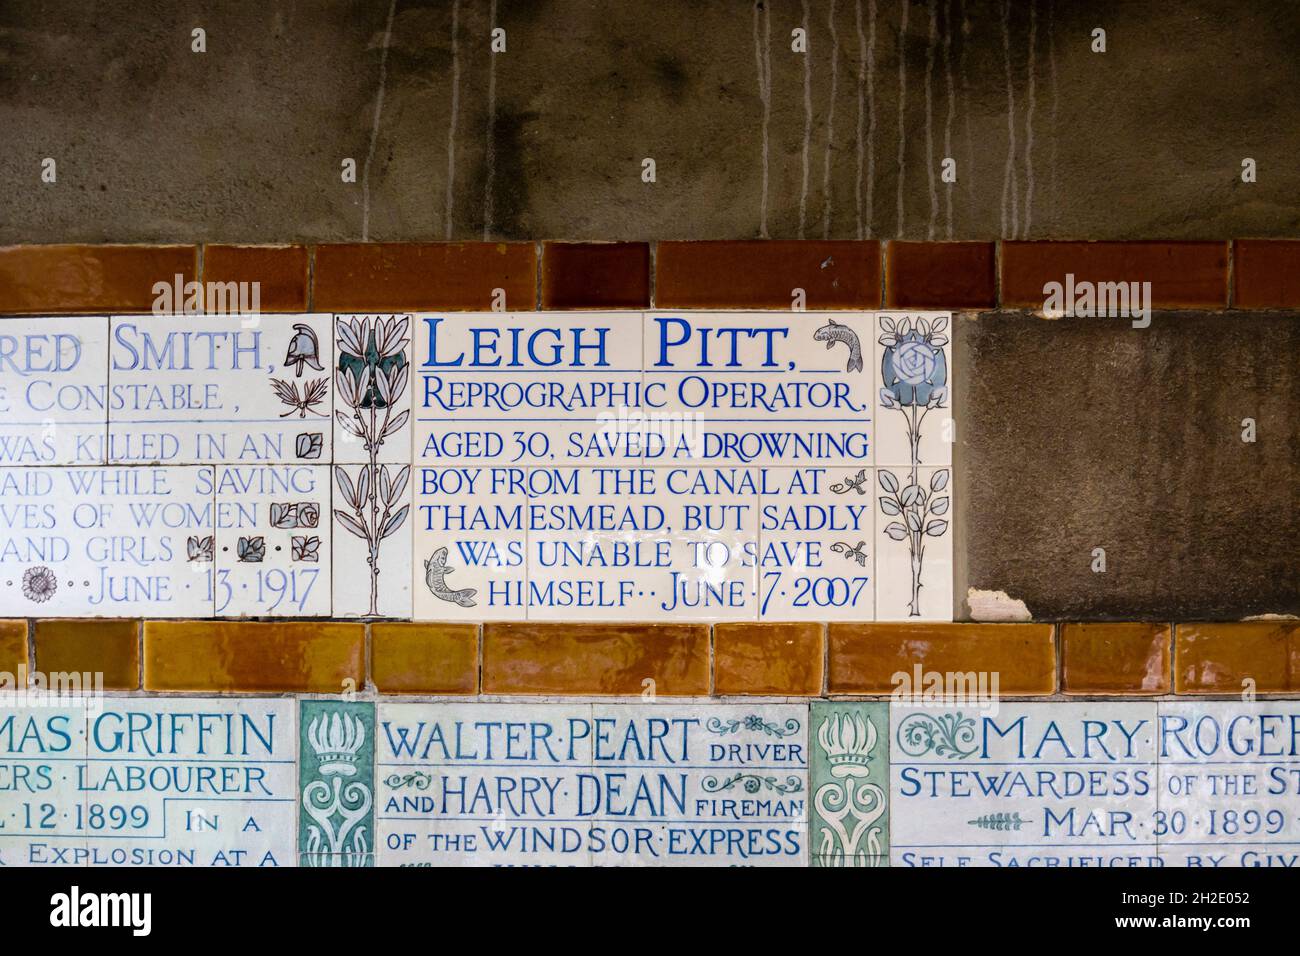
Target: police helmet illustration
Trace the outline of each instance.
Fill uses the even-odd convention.
[[[294,325],[295,334],[290,341],[285,360],[285,366],[293,365],[295,369],[295,377],[301,377],[303,373],[303,365],[305,364],[318,371],[324,370],[319,360],[319,343],[315,332],[307,325],[299,323]]]

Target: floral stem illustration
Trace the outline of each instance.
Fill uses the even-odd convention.
[[[402,399],[410,367],[404,356],[408,318],[376,316],[339,321],[337,331],[339,359],[336,375],[336,393],[351,412],[336,411],[336,420],[347,433],[362,440],[368,462],[359,469],[355,484],[343,465],[335,466],[335,481],[344,502],[350,510],[335,509],[335,517],[348,532],[366,542],[369,580],[369,615],[378,615],[378,603],[381,543],[403,525],[410,507],[402,502],[411,466],[403,466],[394,473],[378,459],[385,440],[400,430],[409,418],[409,410],[394,411],[394,405]]]
[[[949,471],[944,468],[933,473],[927,490],[920,482],[922,425],[930,411],[943,408],[947,393],[947,363],[943,348],[949,340],[942,334],[947,325],[947,317],[938,317],[931,323],[919,317],[914,327],[911,319],[905,318],[896,324],[889,316],[881,316],[881,327],[884,331],[878,341],[884,348],[881,371],[883,384],[879,396],[881,406],[901,412],[907,430],[910,458],[906,486],[892,472],[882,469],[878,473],[879,486],[888,493],[879,499],[882,512],[902,518],[886,526],[885,532],[894,541],[908,541],[912,581],[909,617],[919,617],[926,537],[940,537],[947,531],[947,521],[937,517],[947,512],[951,499],[937,495],[947,487]]]

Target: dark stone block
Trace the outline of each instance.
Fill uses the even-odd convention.
[[[963,314],[955,323],[958,444],[955,450],[957,489],[956,614],[968,619],[967,588],[1001,590],[1025,603],[1035,619],[1234,619],[1261,613],[1300,613],[1300,374],[1300,317],[1293,313],[1156,313],[1149,329],[1136,329],[1122,319],[1045,320],[1016,313]],[[1105,548],[1107,571],[1093,573],[1093,548]],[[1242,442],[1243,420],[1256,420],[1256,442]]]

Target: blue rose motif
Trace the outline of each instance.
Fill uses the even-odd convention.
[[[881,398],[888,403],[888,399],[902,406],[928,406],[933,396],[936,402],[944,399],[947,374],[946,361],[942,347],[938,347],[919,329],[886,336],[888,342],[882,360],[882,383]]]

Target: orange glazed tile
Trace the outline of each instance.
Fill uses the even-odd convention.
[[[917,665],[924,672],[998,674],[998,692],[1005,695],[1048,695],[1056,690],[1056,659],[1052,624],[996,624],[940,623],[918,624],[830,623],[829,628],[830,659],[829,693],[887,695],[896,689],[895,674],[904,674],[912,682]]]
[[[1067,274],[1073,274],[1075,282],[1151,282],[1151,306],[1157,308],[1225,308],[1227,303],[1228,273],[1228,244],[1224,242],[1088,242],[1010,241],[1001,244],[1001,305],[1042,310],[1045,300],[1044,285],[1050,282],[1065,283]]]
[[[990,242],[916,242],[892,241],[886,245],[886,308],[896,309],[919,308],[990,308],[996,304],[996,261],[994,244]]]
[[[1261,621],[1256,622],[1205,623],[1177,624],[1175,632],[1175,692],[1181,694],[1240,694],[1246,689],[1242,681],[1251,680],[1257,693],[1296,691],[1297,646],[1300,642],[1300,623],[1292,621]]]
[[[817,623],[723,623],[714,626],[714,693],[721,695],[769,695],[818,696],[822,689],[824,646],[824,625]]]
[[[1169,624],[1125,622],[1121,623],[1067,623],[1062,626],[1063,689],[1066,693],[1107,694],[1167,694],[1170,687],[1170,660],[1172,629]]]
[[[228,622],[146,621],[144,627],[144,685],[146,690],[285,692],[337,694],[347,690],[363,689],[365,626],[359,623],[314,622]]]
[[[878,241],[758,241],[665,241],[657,244],[655,260],[655,306],[659,308],[791,309],[795,288],[804,289],[807,310],[872,309],[880,307],[880,249]]]
[[[541,307],[548,310],[611,309],[649,308],[650,302],[650,259],[648,243],[580,243],[546,242],[543,248],[541,292]]]
[[[371,677],[380,693],[473,694],[478,691],[478,626],[471,624],[432,624],[396,622],[371,624]]]
[[[536,308],[536,249],[533,243],[462,243],[335,244],[315,247],[313,308],[322,311],[402,311],[435,310],[485,311],[493,309],[494,289],[505,290],[504,310],[525,311]]]
[[[648,690],[662,696],[707,695],[709,686],[709,628],[704,624],[620,625],[549,623],[490,623],[483,626],[482,692],[486,694],[588,694],[639,695]]]
[[[1237,240],[1234,244],[1234,306],[1244,308],[1300,308],[1300,240]]]
[[[27,620],[0,620],[0,671],[16,675],[19,665],[28,665]]]
[[[132,619],[95,620],[91,619],[43,619],[35,622],[34,638],[36,665],[42,672],[101,673],[105,689],[130,690],[139,688],[139,621]]]
[[[259,282],[258,310],[266,312],[305,312],[308,308],[308,253],[306,247],[299,245],[270,246],[206,245],[203,254],[203,283]]]
[[[162,282],[173,288],[178,273],[183,283],[194,279],[197,272],[197,248],[193,246],[70,245],[0,246],[0,313],[57,313],[150,312],[156,296],[154,284]]]

